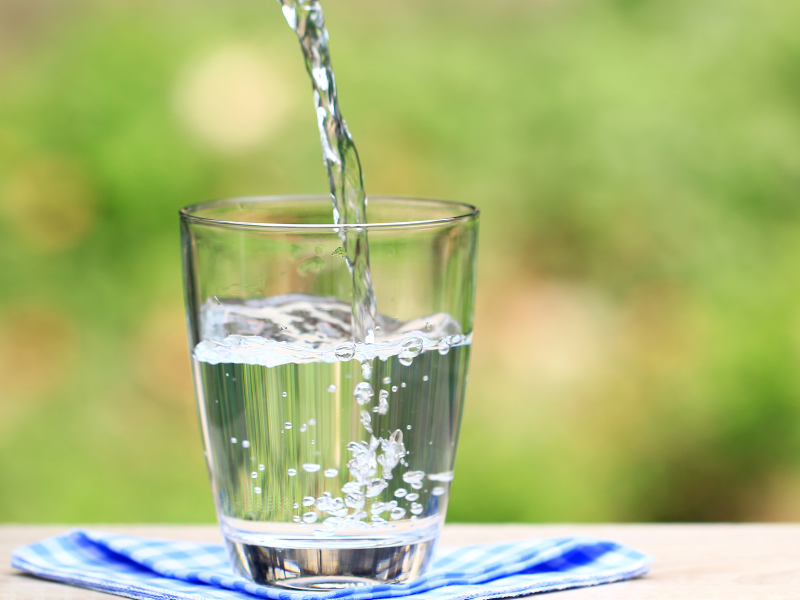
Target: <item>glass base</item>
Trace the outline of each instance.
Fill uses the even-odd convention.
[[[377,584],[410,582],[425,573],[429,565],[438,536],[438,526],[428,529],[429,536],[414,536],[413,540],[406,536],[361,536],[344,539],[328,538],[323,540],[310,538],[278,539],[242,540],[242,536],[232,536],[223,527],[223,533],[234,570],[242,576],[258,584],[273,585],[299,590],[322,591]]]

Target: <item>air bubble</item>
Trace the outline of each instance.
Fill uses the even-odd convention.
[[[288,397],[288,392],[284,391],[285,392],[282,392],[281,396],[285,398]]]
[[[355,344],[347,342],[349,343],[344,343],[337,347],[335,351],[335,356],[341,361],[346,362],[351,360],[355,356],[356,350]]]
[[[438,350],[440,355],[446,355],[449,353],[450,349],[450,345],[447,338],[441,340],[438,346]]]
[[[260,471],[264,471],[265,469],[265,465],[263,464],[259,464],[258,466],[258,470]]]
[[[401,385],[402,388],[406,388],[407,387],[405,382],[402,382]]]
[[[407,491],[407,490],[403,488],[399,488],[394,492],[394,496],[398,498],[402,498],[406,496],[408,492]]]
[[[299,429],[300,432],[306,432],[308,427],[307,426],[306,424],[302,424]]]
[[[393,392],[397,392],[398,390],[398,386],[394,385],[396,386],[392,386],[391,391]]]
[[[412,428],[412,426],[411,425],[407,425],[406,428],[407,430],[411,430]]]
[[[429,381],[429,376],[425,375],[427,376],[423,376],[422,380],[424,381],[422,382],[426,382]]]
[[[387,376],[382,379],[382,383],[385,385],[389,385],[391,382],[391,377]]]
[[[400,358],[413,358],[419,355],[422,351],[424,347],[424,343],[422,339],[418,337],[412,337],[407,339],[401,344],[400,351]]]
[[[287,430],[293,429],[292,428],[292,424],[291,422],[287,422],[284,424],[284,428]]]
[[[236,444],[237,442],[237,438],[233,437],[230,439],[231,443],[232,444]]]
[[[337,386],[333,384],[332,384],[327,387],[327,391],[331,393],[333,393],[337,391]]]
[[[354,396],[359,405],[363,405],[368,403],[370,399],[374,394],[373,390],[371,386],[368,382],[362,382],[355,386],[354,392]]]
[[[331,468],[324,471],[324,476],[328,478],[336,477],[338,474],[338,470],[336,469]]]
[[[256,479],[258,477],[258,473],[255,471],[254,470],[251,474],[251,478]]]
[[[300,505],[299,504],[295,502],[294,504],[293,502],[293,509],[296,510],[298,509]]]
[[[364,361],[361,366],[362,375],[364,379],[370,379],[372,374],[372,365],[370,361]]]
[[[300,516],[295,516],[294,515],[293,520],[296,523],[300,523],[301,521],[301,520]]]
[[[297,474],[297,470],[293,468],[289,468],[287,471],[288,476],[292,477],[296,475]]]
[[[406,496],[406,500],[414,502],[412,501],[414,501],[418,500],[419,496],[419,494],[417,493],[411,493]]]
[[[259,487],[254,487],[253,490],[255,494],[260,494],[262,493],[262,489]]]
[[[409,471],[404,473],[402,477],[405,482],[411,484],[416,483],[420,483],[424,479],[425,475],[424,471]]]
[[[302,505],[306,507],[313,506],[316,502],[316,498],[312,496],[307,496],[302,499]]]
[[[405,508],[399,507],[395,507],[390,513],[390,518],[393,520],[400,520],[405,516],[406,512]]]
[[[309,473],[313,473],[318,472],[321,468],[322,467],[318,464],[312,463],[307,463],[302,465],[302,469],[307,472]]]
[[[418,515],[422,513],[424,509],[422,505],[423,504],[416,503],[412,503],[410,510],[413,515]]]
[[[303,515],[302,519],[304,523],[310,524],[316,522],[318,518],[317,514],[313,512],[308,512]]]
[[[373,431],[371,425],[371,416],[369,412],[365,410],[362,410],[360,416],[360,420],[363,425],[368,432],[372,433]]]
[[[424,484],[420,482],[416,482],[410,484],[411,487],[416,490],[422,489],[423,485]]]
[[[309,426],[313,426],[316,425],[316,420],[312,418],[308,420],[308,422]]]
[[[398,359],[399,363],[404,366],[409,366],[413,363],[413,359],[411,358],[402,358],[402,357]]]
[[[241,445],[242,445],[243,448],[249,448],[250,446],[250,442],[247,440],[243,440]]]

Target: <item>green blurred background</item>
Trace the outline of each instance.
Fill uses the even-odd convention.
[[[484,211],[473,365],[449,520],[459,521],[799,520],[800,506],[800,3],[793,0],[329,0],[325,4],[343,109],[363,159],[368,192],[452,198],[476,204]],[[0,522],[212,521],[214,517],[194,412],[183,317],[177,209],[200,200],[240,195],[326,192],[310,92],[297,44],[273,0],[0,1]]]

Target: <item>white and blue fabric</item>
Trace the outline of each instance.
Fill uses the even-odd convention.
[[[325,600],[329,599],[368,600],[404,597],[427,600],[476,600],[502,598],[614,582],[644,575],[653,558],[621,544],[587,537],[574,537],[438,549],[429,574],[408,584],[376,584],[322,592],[308,592],[255,584],[234,574],[222,545],[152,539],[77,529],[18,549],[11,555],[13,567],[47,579],[142,600],[250,600],[254,597],[276,600]]]

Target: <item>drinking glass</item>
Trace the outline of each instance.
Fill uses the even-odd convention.
[[[330,197],[256,197],[198,204],[181,210],[182,241],[187,322],[199,420],[216,510],[233,569],[252,581],[301,589],[330,589],[374,583],[406,582],[420,576],[428,566],[444,519],[453,472],[472,339],[479,212],[472,206],[444,201],[370,197],[368,225],[334,225]],[[345,238],[367,240],[377,308],[374,342],[362,343],[352,337],[353,274],[343,243]]]

